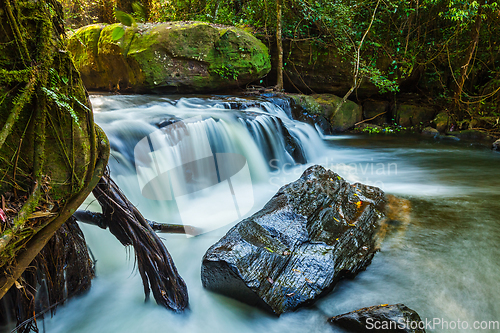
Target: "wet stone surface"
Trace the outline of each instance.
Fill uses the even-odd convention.
[[[320,166],[312,166],[306,170],[298,180],[282,187],[263,209],[234,226],[225,236],[208,249],[203,259],[201,275],[203,286],[214,291],[253,305],[259,305],[278,315],[312,303],[316,299],[332,290],[336,283],[343,277],[352,277],[369,265],[376,251],[376,242],[375,237],[385,200],[385,194],[378,188],[359,184],[350,184],[335,173]]]
[[[328,320],[332,325],[341,327],[348,332],[364,333],[375,332],[402,333],[425,333],[424,324],[417,312],[400,303],[393,305],[380,305],[364,308],[344,314],[333,317]]]

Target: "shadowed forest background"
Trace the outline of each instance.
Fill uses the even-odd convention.
[[[309,93],[329,92],[343,96],[354,86],[354,93],[348,98],[357,101],[369,98],[396,100],[405,93],[413,93],[424,103],[437,106],[451,116],[455,129],[476,129],[498,133],[498,107],[500,82],[498,37],[500,26],[500,10],[496,1],[417,0],[407,1],[274,1],[270,0],[232,1],[142,1],[63,1],[68,29],[99,22],[117,23],[114,13],[116,9],[132,14],[138,22],[190,21],[195,20],[241,27],[253,33],[270,47],[274,68],[261,84],[270,86],[276,83],[276,62],[277,8],[282,8],[281,36],[283,41],[284,57],[283,63],[284,77],[283,83],[286,91]],[[332,84],[329,80],[307,80],[308,75],[315,76],[314,70],[322,78],[320,72],[334,67],[341,62],[343,68],[336,68],[344,82]]]

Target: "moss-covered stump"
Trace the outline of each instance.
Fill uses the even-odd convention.
[[[311,303],[317,298],[329,292],[342,277],[352,277],[369,265],[376,251],[375,236],[385,199],[384,193],[379,188],[358,184],[350,184],[333,172],[317,165],[306,170],[298,180],[282,187],[263,209],[252,216],[240,222],[213,246],[209,248],[203,258],[201,275],[203,286],[217,292],[253,305],[259,305],[279,315]]]
[[[158,24],[141,24],[131,27],[126,27],[120,24],[107,25],[97,24],[80,28],[68,39],[68,48],[72,53],[85,85],[88,89],[100,90],[140,92],[158,92],[177,93],[218,91],[241,87],[266,75],[271,69],[267,47],[246,31],[237,28],[198,22],[170,22]],[[122,37],[118,38],[117,31],[126,30]]]
[[[304,117],[311,116],[319,119],[323,117],[328,120],[333,131],[344,131],[354,126],[358,122],[362,120],[362,110],[359,105],[351,101],[346,101],[336,113],[335,111],[338,105],[342,102],[342,98],[331,94],[317,94],[313,95],[289,95],[293,100],[295,105],[302,108],[302,113],[296,109],[294,117],[299,120]]]
[[[348,332],[362,333],[379,332],[404,333],[425,333],[425,324],[421,319],[417,312],[402,304],[389,305],[385,304],[364,308],[351,312],[333,317],[328,320],[333,326],[341,327]]]

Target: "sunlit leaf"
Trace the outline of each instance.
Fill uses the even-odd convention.
[[[121,11],[117,10],[115,12],[115,17],[118,21],[124,25],[128,26],[132,26],[135,22],[134,18],[131,15]]]
[[[121,27],[117,27],[113,30],[112,35],[112,37],[114,41],[116,41],[120,39],[124,36],[125,32],[125,30]]]

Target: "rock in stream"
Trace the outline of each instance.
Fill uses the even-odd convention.
[[[348,332],[364,333],[375,332],[402,333],[425,333],[424,324],[417,312],[400,303],[393,305],[380,305],[364,308],[344,314],[333,317],[328,320],[332,325],[341,327]]]
[[[335,173],[320,166],[312,166],[306,170],[298,180],[282,187],[264,207],[252,216],[240,222],[207,251],[203,259],[201,275],[203,286],[211,290],[234,298],[249,304],[262,306],[278,315],[308,304],[332,290],[336,283],[343,277],[353,277],[368,266],[377,250],[375,237],[385,200],[385,195],[379,188],[358,184],[350,184]]]

